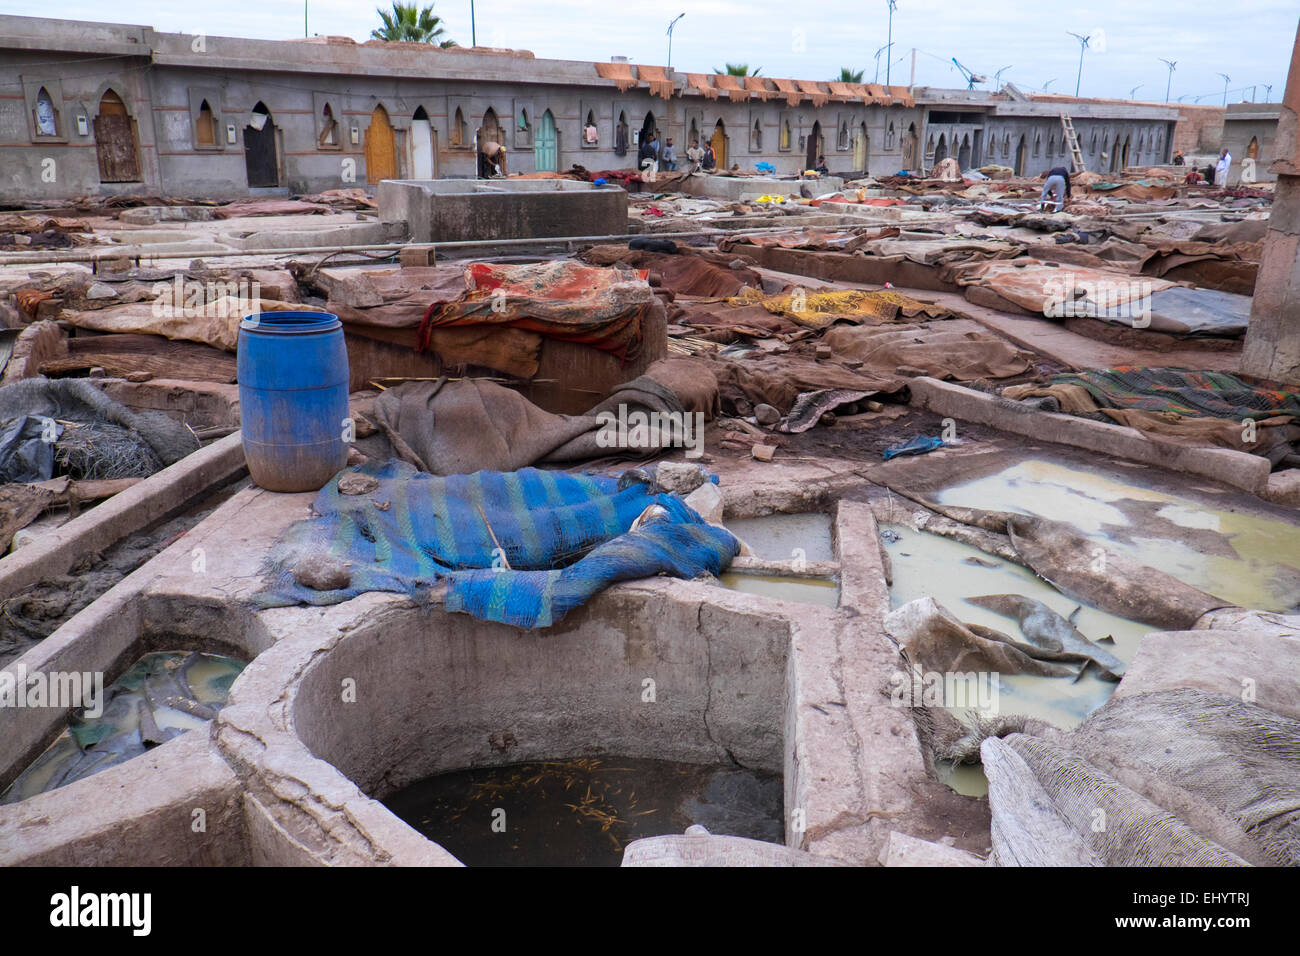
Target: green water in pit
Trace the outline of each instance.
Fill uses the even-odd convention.
[[[792,576],[769,575],[734,572],[727,572],[719,577],[719,582],[728,589],[797,603],[812,604],[834,608],[838,606],[839,586],[835,580],[827,578],[803,578]]]
[[[744,541],[755,555],[767,560],[788,562],[800,556],[807,561],[834,561],[835,557],[832,544],[831,521],[829,514],[815,512],[790,514],[775,514],[754,518],[738,518],[726,520],[724,524],[731,532]]]
[[[618,866],[628,842],[645,837],[682,833],[696,823],[715,833],[779,843],[784,841],[782,776],[743,769],[642,758],[601,757],[474,769],[437,775],[408,786],[381,801],[396,815],[469,866],[541,865],[558,866]]]
[[[946,489],[936,496],[939,503],[1030,514],[1071,523],[1085,535],[1141,563],[1163,571],[1188,584],[1243,607],[1279,612],[1291,611],[1300,601],[1300,527],[1281,520],[1245,512],[1217,509],[1185,497],[1139,487],[1100,470],[1081,469],[1041,460],[1024,461],[999,473]]]
[[[231,684],[246,665],[243,661],[225,656],[196,652],[157,652],[145,655],[116,681],[104,688],[103,713],[97,717],[75,716],[60,736],[18,776],[0,797],[0,804],[14,803],[84,778],[121,763],[188,730],[206,726],[207,719],[191,711],[216,713],[226,702]],[[156,727],[141,733],[150,719]],[[145,733],[158,739],[146,742]]]
[[[754,556],[770,561],[789,562],[797,560],[812,562],[835,561],[830,516],[823,513],[774,514],[755,518],[739,518],[726,521],[725,526],[747,544]],[[727,572],[720,576],[719,583],[732,590],[798,603],[837,607],[839,598],[838,582],[830,578],[736,572]]]
[[[899,539],[884,542],[892,564],[891,604],[894,608],[927,595],[960,620],[993,628],[1021,641],[1026,639],[1016,620],[966,602],[966,597],[1010,593],[1036,599],[1067,618],[1080,604],[1064,596],[1027,569],[951,539],[894,525],[887,526]],[[1091,668],[1079,679],[999,674],[997,714],[1019,714],[1040,718],[1064,730],[1075,727],[1109,698],[1117,683],[1098,678]],[[1143,636],[1154,628],[1083,605],[1074,622],[1079,631],[1093,641],[1110,635],[1115,642],[1101,644],[1126,663],[1131,661]],[[979,766],[940,764],[937,768],[941,780],[960,793],[979,797],[987,793],[987,782]],[[960,720],[968,718],[964,708],[949,708]]]
[[[1142,563],[1240,606],[1281,612],[1293,609],[1300,598],[1300,529],[1284,521],[1248,513],[1210,507],[1186,497],[1139,487],[1105,472],[1032,459],[995,474],[946,489],[935,497],[938,503],[1030,514],[1074,524],[1084,535]],[[1017,621],[965,602],[966,597],[1013,592],[1040,601],[1066,617],[1078,605],[1026,569],[950,539],[893,526],[900,540],[885,543],[893,565],[892,606],[929,595],[962,621],[986,625],[1023,640]],[[1087,672],[1080,680],[999,674],[999,714],[1019,713],[1046,720],[1063,729],[1071,729],[1109,698],[1116,684]],[[1080,632],[1094,641],[1109,634],[1115,643],[1102,645],[1128,664],[1133,659],[1142,636],[1156,629],[1084,605],[1075,621]],[[938,764],[940,778],[958,792],[977,796],[987,793],[987,782],[979,766]]]

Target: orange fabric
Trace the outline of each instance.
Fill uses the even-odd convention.
[[[727,91],[729,99],[735,101],[749,100],[749,93],[744,88],[742,82],[743,78],[726,74],[715,74],[714,81],[718,89]]]
[[[848,102],[859,98],[866,102],[871,102],[871,96],[864,85],[844,82],[833,81],[828,84],[834,98]]]
[[[764,77],[746,76],[744,80],[745,89],[758,99],[765,102],[773,95],[773,91]]]
[[[598,75],[604,78],[614,80],[618,89],[623,93],[639,84],[632,73],[630,64],[612,62],[608,63],[596,62],[594,66]]]
[[[494,326],[538,333],[547,337],[586,344],[611,353],[625,363],[634,359],[640,350],[642,321],[655,301],[646,270],[592,267],[566,259],[526,265],[498,265],[474,262],[465,269],[466,292],[453,301],[433,301],[426,310],[418,335],[418,352],[432,349],[436,330],[459,327]]]
[[[781,93],[785,94],[786,101],[788,106],[797,106],[801,103],[802,96],[799,91],[793,80],[772,78],[772,82]]]
[[[702,93],[707,99],[714,100],[718,99],[719,93],[717,89],[713,86],[712,75],[693,73],[688,73],[687,76],[688,87],[696,90]]]
[[[871,102],[881,105],[889,105],[893,102],[890,94],[882,84],[872,84],[865,84],[866,89],[871,98]]]
[[[824,87],[820,83],[813,81],[797,80],[797,85],[800,91],[809,96],[814,108],[818,108],[826,104],[830,98]]]
[[[889,86],[888,90],[894,101],[895,105],[901,105],[910,108],[915,107],[915,99],[906,86]]]
[[[647,83],[652,96],[658,96],[666,100],[670,99],[674,91],[674,84],[666,75],[665,68],[660,66],[637,65],[639,79]]]

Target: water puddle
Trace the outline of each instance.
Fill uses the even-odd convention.
[[[1206,592],[1245,607],[1280,612],[1292,611],[1300,600],[1300,527],[1275,518],[1239,511],[1215,509],[1188,498],[1136,486],[1103,471],[1068,467],[1045,460],[1025,461],[998,473],[947,489],[937,495],[938,503],[1017,512],[1070,522],[1088,536],[1144,564],[1159,569]]]
[[[1052,588],[1027,569],[951,539],[890,524],[884,540],[892,565],[891,603],[894,608],[928,595],[960,620],[993,628],[1021,641],[1027,640],[1016,620],[967,602],[965,598],[996,594],[1018,594],[1041,602],[1067,618],[1080,605]],[[1079,680],[999,673],[997,715],[1019,714],[1042,719],[1063,730],[1070,730],[1107,701],[1117,683],[1100,679],[1089,669]],[[1073,621],[1080,632],[1094,641],[1110,635],[1115,642],[1100,645],[1127,663],[1132,660],[1142,637],[1153,630],[1150,626],[1127,620],[1085,605]],[[935,767],[941,780],[956,792],[971,796],[987,795],[987,783],[981,767],[940,761]],[[965,708],[949,708],[960,720],[970,722]]]
[[[53,790],[121,763],[188,730],[202,727],[226,702],[231,685],[246,663],[231,657],[195,652],[159,652],[145,655],[115,682],[104,689],[101,715],[74,717],[65,731],[20,774],[0,798],[0,804],[15,803],[43,792]]]
[[[753,518],[741,518],[726,520],[725,526],[748,545],[755,555],[768,560],[787,561],[801,557],[807,561],[831,561],[836,560],[832,545],[831,519],[828,514],[812,512],[795,514],[776,514]]]
[[[767,575],[737,572],[727,572],[719,577],[719,583],[728,589],[798,603],[811,604],[834,608],[838,606],[839,596],[839,584],[834,579],[826,578]]]
[[[779,843],[784,841],[781,775],[739,769],[641,758],[604,757],[542,762],[451,772],[411,784],[382,802],[408,824],[470,866],[532,865],[569,866],[619,866],[627,843],[643,837],[683,833],[688,826],[699,823],[711,832]]]
[[[899,538],[885,543],[893,566],[893,584],[889,591],[894,608],[928,595],[961,621],[983,625],[1000,631],[1018,640],[1027,640],[1016,620],[966,602],[967,597],[997,594],[1018,594],[1039,601],[1067,618],[1079,604],[1059,593],[1024,567],[991,556],[971,546],[947,538],[896,526],[888,526]],[[998,714],[1021,714],[1045,720],[1064,730],[1072,729],[1109,698],[1117,683],[1100,679],[1090,670],[1079,679],[999,674]],[[1085,605],[1073,621],[1080,632],[1093,641],[1110,635],[1115,642],[1101,644],[1126,663],[1132,660],[1142,637],[1153,630],[1149,625],[1129,621]]]

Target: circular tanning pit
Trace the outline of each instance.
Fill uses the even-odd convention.
[[[712,603],[713,587],[675,582],[675,588],[653,583],[622,586],[603,593],[554,628],[533,632],[441,612],[430,613],[401,602],[383,603],[304,666],[290,702],[291,728],[314,756],[334,766],[371,799],[385,801],[423,835],[452,849],[458,844],[455,827],[440,829],[422,809],[474,786],[501,786],[490,770],[513,779],[506,767],[528,764],[533,771],[515,783],[564,767],[579,807],[588,793],[605,794],[599,775],[621,767],[629,795],[641,779],[651,805],[612,792],[587,808],[593,818],[630,820],[633,813],[658,808],[673,828],[654,832],[681,832],[679,808],[686,802],[727,803],[706,794],[717,771],[742,771],[771,788],[785,769],[786,677],[791,625],[730,599]],[[691,779],[675,791],[654,777],[667,765]],[[769,821],[764,837],[781,840],[785,828]],[[623,827],[614,836],[637,836],[646,831]],[[572,843],[573,863],[586,851]]]

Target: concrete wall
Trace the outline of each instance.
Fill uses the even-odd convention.
[[[422,180],[417,181],[385,180],[377,191],[381,220],[408,222],[412,239],[418,242],[472,241],[529,236],[539,237],[624,234],[627,229],[627,193],[618,187],[599,187],[572,181],[537,180],[521,181]]]
[[[917,134],[916,169],[927,159],[926,102],[950,103],[955,96],[971,112],[962,134],[984,127],[1001,102],[984,92],[917,90],[918,107],[830,101],[816,108],[807,97],[791,107],[783,97],[755,100],[707,99],[674,73],[675,95],[665,101],[642,84],[622,92],[586,61],[538,60],[525,51],[443,50],[419,44],[357,44],[345,38],[275,41],[160,33],[146,27],[0,16],[0,71],[20,79],[0,101],[0,198],[57,198],[99,193],[150,192],[220,198],[260,192],[309,192],[368,184],[366,145],[375,117],[386,116],[394,132],[397,179],[424,178],[414,167],[417,115],[429,119],[436,179],[476,175],[475,135],[491,110],[503,131],[511,173],[535,172],[538,129],[548,110],[557,128],[556,169],[563,171],[577,164],[594,171],[635,166],[635,137],[649,119],[663,141],[671,137],[682,157],[693,131],[706,141],[720,125],[726,139],[725,165],[751,171],[761,161],[788,175],[806,167],[806,142],[820,129],[822,150],[833,173],[865,169],[880,176],[901,170],[909,129]],[[110,86],[121,95],[138,126],[141,175],[139,183],[101,184],[92,125],[100,99]],[[263,191],[248,188],[244,133],[258,102],[268,110],[276,133],[278,186]],[[1054,107],[1045,105],[997,128],[1046,143],[1060,123]],[[1173,111],[1129,106],[1082,108],[1128,120],[1134,143]],[[45,85],[60,112],[60,136],[39,137],[30,118],[40,86]],[[195,121],[205,100],[212,112],[216,135],[212,145],[198,144]],[[326,104],[339,124],[335,143],[320,143]],[[629,128],[628,149],[620,156],[613,147],[620,119]],[[588,145],[581,134],[587,116],[594,120],[599,142]],[[1044,159],[1027,167],[1032,174],[1055,165]],[[84,116],[86,133],[80,134],[76,118]],[[1006,159],[983,151],[982,161]]]
[[[1222,148],[1228,149],[1233,158],[1229,176],[1229,184],[1239,184],[1243,158],[1247,157],[1252,140],[1256,141],[1258,148],[1255,169],[1257,182],[1271,182],[1276,180],[1276,174],[1268,169],[1275,157],[1275,141],[1277,134],[1278,120],[1282,108],[1281,104],[1233,104],[1228,107],[1224,122],[1221,142]]]

